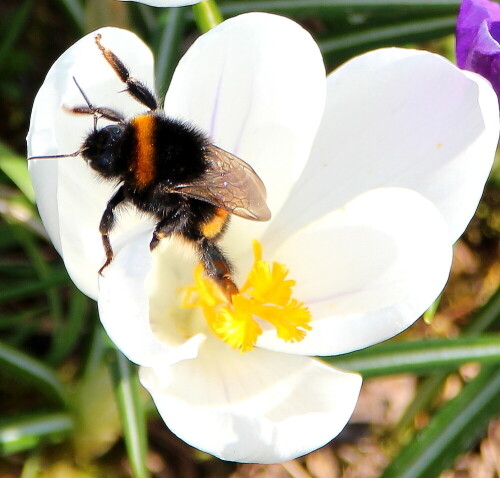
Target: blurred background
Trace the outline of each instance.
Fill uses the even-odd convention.
[[[100,327],[95,304],[73,286],[57,253],[48,241],[37,212],[27,171],[25,142],[33,99],[52,63],[82,35],[106,24],[135,30],[151,47],[157,60],[157,91],[164,94],[178,59],[200,33],[191,7],[163,9],[114,0],[1,0],[0,11],[0,477],[82,477],[288,478],[455,477],[493,478],[500,476],[500,342],[498,335],[500,312],[498,244],[500,225],[500,167],[494,169],[474,219],[456,246],[451,278],[438,305],[409,330],[390,341],[364,351],[328,359],[330,363],[363,373],[365,382],[354,416],[340,436],[327,446],[303,458],[279,465],[240,465],[219,460],[189,447],[170,433],[159,418],[149,398],[137,382],[135,367],[113,348]],[[454,61],[454,32],[459,4],[456,0],[255,0],[221,1],[217,3],[224,19],[247,11],[275,12],[294,19],[310,31],[321,46],[328,72],[356,54],[382,46],[409,46],[435,51]],[[130,430],[135,427],[140,431],[134,440]]]

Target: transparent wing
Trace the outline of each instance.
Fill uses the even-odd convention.
[[[208,202],[243,218],[259,221],[268,221],[271,217],[271,213],[266,203],[266,190],[264,184],[252,168],[246,163],[237,157],[226,151],[213,145],[208,145],[206,157],[208,168],[203,177],[191,183],[174,187],[171,191]]]

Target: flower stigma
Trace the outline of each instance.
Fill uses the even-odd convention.
[[[274,326],[278,337],[287,342],[299,342],[304,338],[307,332],[311,330],[311,315],[305,304],[292,297],[292,289],[296,282],[287,278],[289,271],[285,265],[276,262],[270,263],[262,260],[262,245],[254,239],[253,244],[254,261],[246,282],[237,294],[232,295],[232,303],[229,302],[216,283],[205,275],[202,264],[198,264],[194,270],[194,284],[182,289],[183,297],[182,308],[201,308],[208,326],[215,335],[223,341],[243,353],[253,349],[258,338],[263,332],[258,320],[267,322]]]

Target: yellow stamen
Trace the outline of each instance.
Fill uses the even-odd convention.
[[[208,325],[214,334],[234,348],[243,352],[253,349],[258,338],[263,331],[257,320],[266,321],[275,327],[279,338],[288,342],[297,342],[302,340],[310,329],[311,314],[305,305],[292,297],[292,291],[295,281],[286,278],[289,272],[286,266],[275,262],[271,265],[262,259],[262,248],[258,241],[253,242],[254,262],[245,284],[238,294],[232,296],[232,303],[228,303],[224,295],[214,281],[204,275],[203,267],[199,264],[194,271],[194,285],[184,288],[183,308],[201,307]]]
[[[292,288],[295,284],[294,280],[284,280],[288,274],[287,268],[283,265],[275,262],[272,266],[272,270],[269,263],[261,260],[255,261],[253,268],[249,273],[248,280],[249,287],[248,291],[256,300],[262,303],[272,303],[278,305],[284,306],[290,302],[292,294]]]
[[[244,352],[252,349],[258,336],[262,333],[262,329],[252,317],[252,308],[251,299],[239,294],[232,296],[233,302],[231,307],[229,304],[224,305],[216,314],[212,324],[212,328],[220,339],[227,343],[234,348]],[[205,315],[208,321],[210,319]]]

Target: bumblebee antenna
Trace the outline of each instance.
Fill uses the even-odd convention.
[[[97,131],[97,120],[98,122],[97,110],[91,103],[85,92],[83,90],[78,83],[75,77],[73,75],[73,80],[84,99],[88,106],[89,110],[93,111],[94,127],[94,131]]]
[[[93,105],[90,102],[87,96],[83,90],[78,83],[75,77],[73,75],[73,80],[80,92],[85,100],[87,104],[90,109],[93,109]]]
[[[35,156],[26,158],[29,160],[40,159],[53,159],[71,157],[75,157],[79,155],[83,152],[87,150],[89,148],[82,148],[70,154],[51,155],[43,156]]]
[[[75,77],[73,76],[73,80],[84,99],[88,106],[88,109],[93,112],[94,124],[94,132],[97,131],[97,124],[98,116],[97,114],[98,110],[93,106],[85,93],[78,83]],[[28,160],[41,159],[54,159],[71,157],[75,157],[79,155],[83,152],[89,148],[81,148],[73,153],[67,154],[54,155],[40,156],[36,156],[27,158]]]

